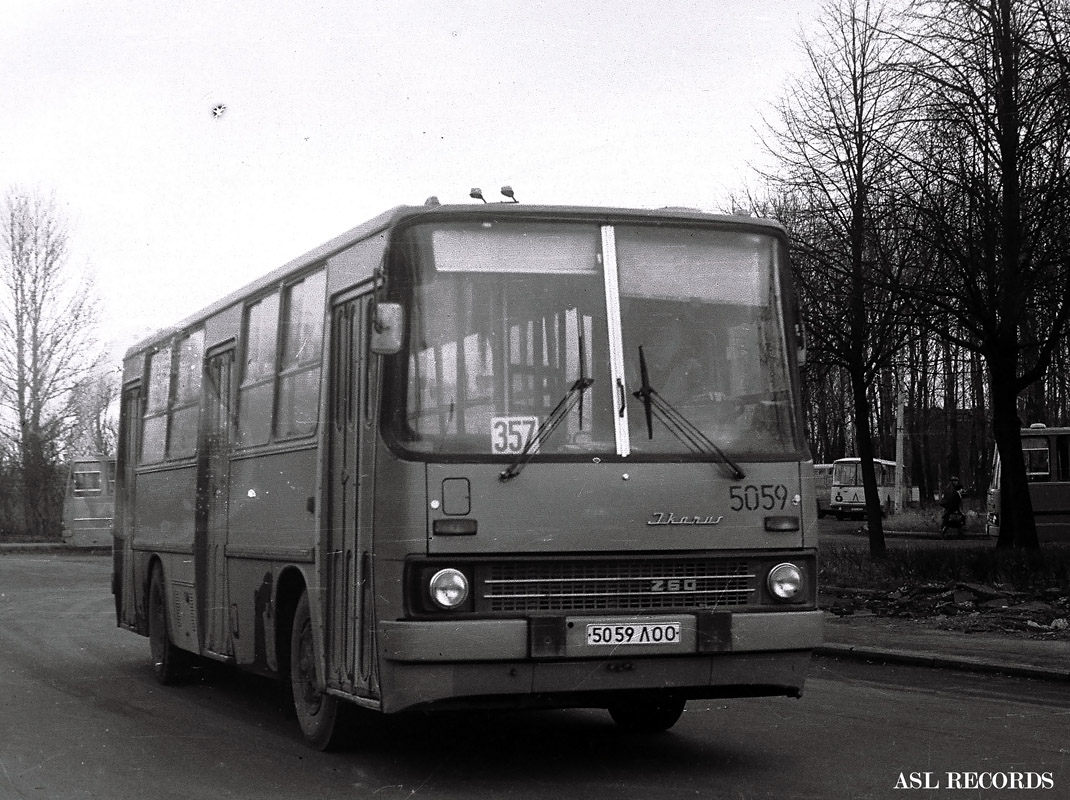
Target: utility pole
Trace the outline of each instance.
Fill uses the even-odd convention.
[[[904,423],[905,389],[904,382],[896,372],[897,386],[896,434],[895,457],[896,464],[895,479],[894,513],[898,514],[903,511],[904,497]]]

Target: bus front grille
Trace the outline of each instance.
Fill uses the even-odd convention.
[[[587,611],[647,611],[656,610],[728,608],[747,606],[755,590],[756,571],[749,559],[646,560],[609,560],[539,561],[491,564],[480,581],[478,607],[488,612]]]

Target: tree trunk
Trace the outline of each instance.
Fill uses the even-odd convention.
[[[882,559],[886,557],[886,546],[883,530],[883,510],[881,506],[873,461],[874,455],[871,434],[869,405],[865,385],[859,370],[853,370],[851,375],[856,421],[856,441],[862,474],[871,559]]]
[[[999,535],[996,548],[1035,548],[1039,546],[1021,443],[1021,421],[1017,415],[1016,362],[1014,357],[990,358],[993,433],[1001,464]]]

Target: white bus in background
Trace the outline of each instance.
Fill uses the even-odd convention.
[[[849,516],[864,517],[866,513],[861,461],[860,457],[848,457],[835,460],[833,464],[830,503],[831,513],[841,520]],[[873,459],[879,497],[883,513],[887,515],[893,511],[896,481],[896,462],[880,459]]]
[[[112,544],[116,460],[114,456],[91,456],[75,459],[72,464],[65,491],[63,526],[63,539],[66,544],[77,547],[108,546]]]

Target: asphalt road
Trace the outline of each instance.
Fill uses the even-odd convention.
[[[941,789],[919,789],[925,797],[1024,797],[1034,791],[969,791],[970,781],[1049,780],[1052,788],[1037,790],[1042,798],[1070,795],[1070,695],[1064,685],[912,668],[881,667],[816,659],[803,699],[753,699],[691,703],[679,724],[667,734],[646,737],[621,734],[602,711],[541,712],[528,714],[408,716],[373,722],[371,741],[351,752],[323,755],[304,746],[295,721],[280,710],[271,683],[215,669],[188,686],[163,688],[153,680],[146,639],[115,628],[108,582],[110,560],[107,556],[0,555],[0,798],[178,799],[215,798],[571,798],[901,798],[914,781]]]

